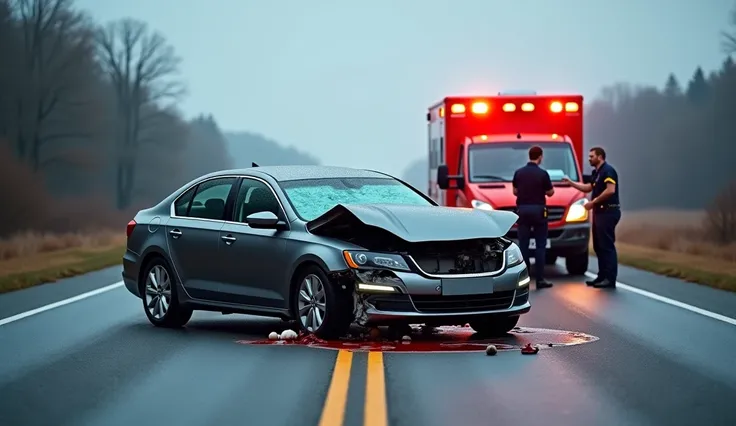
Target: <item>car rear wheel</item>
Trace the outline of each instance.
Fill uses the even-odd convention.
[[[183,327],[191,318],[193,311],[180,305],[177,296],[177,288],[175,279],[164,259],[157,258],[149,264],[143,277],[143,300],[144,310],[149,321],[156,326],[171,328]]]
[[[589,256],[587,251],[582,253],[571,256],[566,257],[565,261],[566,267],[568,274],[578,276],[583,275],[587,272],[588,268]]]
[[[292,296],[292,300],[294,315],[300,330],[312,333],[321,338],[332,339],[344,336],[347,332],[352,322],[353,304],[350,291],[341,290],[331,283],[322,269],[315,265],[310,265],[301,272],[296,278],[295,292]]]
[[[515,327],[519,320],[520,316],[512,316],[508,317],[495,317],[480,319],[469,323],[472,328],[481,336],[486,337],[500,337],[505,335]]]

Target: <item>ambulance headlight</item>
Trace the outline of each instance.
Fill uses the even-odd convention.
[[[567,222],[583,222],[587,220],[589,213],[584,206],[588,201],[585,197],[582,199],[577,201],[571,205],[567,213],[565,220]]]
[[[472,207],[475,209],[490,211],[494,210],[492,206],[488,203],[478,200],[473,199],[471,202]]]

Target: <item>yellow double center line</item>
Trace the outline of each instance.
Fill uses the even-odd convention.
[[[345,415],[353,355],[351,351],[339,350],[337,357],[334,370],[319,424],[319,426],[342,426]],[[386,399],[383,354],[379,352],[368,352],[364,413],[364,426],[387,426],[388,422]]]

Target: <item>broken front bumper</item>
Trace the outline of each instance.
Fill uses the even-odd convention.
[[[434,278],[408,272],[383,272],[381,276],[356,273],[356,322],[364,324],[373,324],[397,322],[451,324],[464,323],[477,316],[506,316],[523,314],[530,310],[529,293],[529,276],[524,263],[505,269],[503,273],[491,276],[478,276],[463,278]]]

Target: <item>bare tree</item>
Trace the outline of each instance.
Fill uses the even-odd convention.
[[[127,208],[131,204],[136,174],[136,166],[141,144],[145,142],[145,128],[156,125],[157,113],[162,102],[175,101],[184,94],[184,89],[177,77],[180,60],[175,54],[173,47],[167,44],[163,36],[148,29],[145,23],[131,19],[124,19],[109,24],[97,32],[97,41],[100,60],[113,85],[116,94],[118,122],[119,128],[116,133],[117,147],[117,202],[119,210]]]
[[[727,244],[736,241],[736,180],[731,182],[722,189],[710,205],[706,210],[705,227],[712,238],[722,244]]]
[[[730,31],[723,31],[722,34],[723,39],[722,42],[722,47],[725,53],[729,55],[736,53],[736,5],[734,5],[730,15],[730,21],[729,23],[731,28]]]
[[[77,99],[74,92],[86,83],[84,69],[89,71],[93,45],[88,23],[84,15],[72,9],[73,0],[11,0],[11,7],[19,21],[22,34],[22,71],[23,81],[18,82],[16,97],[17,130],[16,141],[16,151],[20,158],[30,161],[34,170],[38,170],[42,165],[41,149],[48,143],[71,139],[80,139],[89,137],[84,131],[71,127],[66,119],[62,125],[52,123],[53,117],[68,109],[84,106],[85,101]]]

